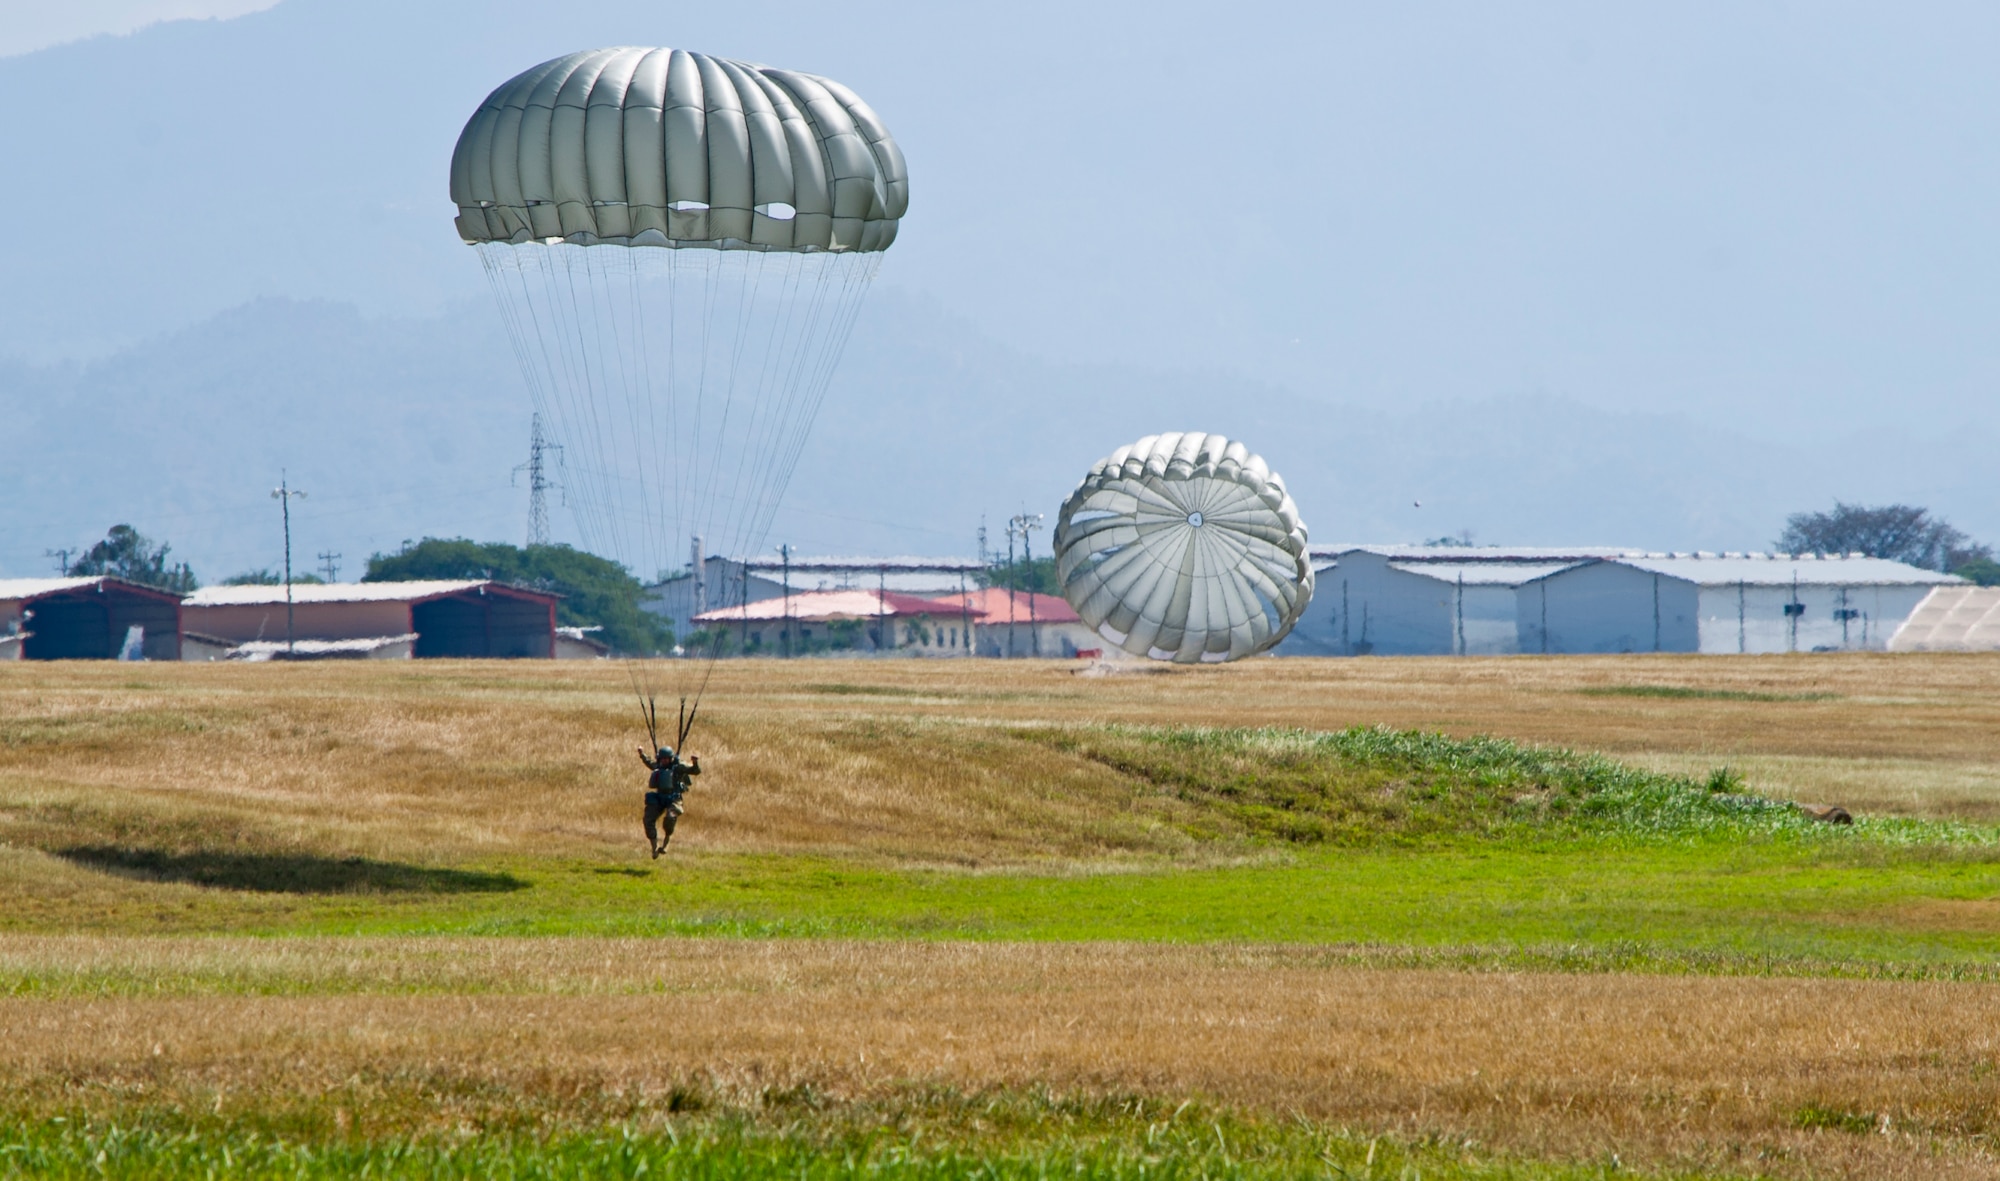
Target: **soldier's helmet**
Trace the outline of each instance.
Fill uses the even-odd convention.
[[[657,749],[656,756],[656,761],[663,762],[668,762],[673,760],[677,757],[672,747],[662,746]]]

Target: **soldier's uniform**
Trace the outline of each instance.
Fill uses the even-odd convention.
[[[642,761],[651,769],[645,801],[644,825],[653,857],[659,856],[674,833],[678,819],[683,813],[682,800],[691,784],[691,777],[701,774],[697,758],[691,763],[680,761],[671,748],[662,747],[658,750],[656,759],[648,758],[641,752]]]

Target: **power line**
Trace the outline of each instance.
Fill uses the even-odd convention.
[[[338,561],[343,556],[340,552],[320,551],[317,555],[321,564],[320,569],[327,583],[334,583],[338,581]]]

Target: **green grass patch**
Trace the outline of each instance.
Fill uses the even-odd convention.
[[[1107,849],[1105,860],[943,867],[833,856],[692,854],[680,848],[654,863],[636,845],[619,860],[513,857],[438,868],[335,860],[274,864],[232,844],[229,857],[180,849],[172,860],[136,852],[55,859],[61,850],[0,849],[1,931],[193,932],[321,935],[654,936],[1111,941],[1312,945],[1363,961],[1479,967],[1978,978],[2000,975],[2000,844],[1992,828],[1865,816],[1849,827],[1815,823],[1790,805],[1749,794],[1727,768],[1696,779],[1644,771],[1596,756],[1496,741],[1364,728],[1335,733],[1088,726],[1007,730],[1025,774],[1054,757],[1091,759],[1127,778],[1135,814],[1186,827],[1209,852],[1186,865]],[[3,982],[12,992],[146,989],[145,981],[58,979],[31,973]],[[82,872],[122,879],[84,909],[62,893]],[[226,844],[249,839],[217,825],[209,835]]]
[[[1028,731],[1022,736],[1066,753],[1082,755],[1201,808],[1190,830],[1203,837],[1241,831],[1257,838],[1288,843],[1366,846],[1478,842],[1487,847],[1611,835],[1638,839],[1816,837],[1823,829],[1791,804],[1743,793],[1740,777],[1723,767],[1701,780],[1632,768],[1601,756],[1523,745],[1502,739],[1359,727],[1331,734],[1282,729],[1213,729],[1104,726]]]
[[[1470,1141],[1376,1136],[1302,1119],[1259,1118],[1197,1104],[1156,1099],[922,1089],[884,1101],[840,1103],[802,1087],[767,1092],[749,1105],[718,1106],[692,1088],[647,1100],[612,1100],[621,1117],[597,1124],[536,1110],[491,1110],[450,1132],[365,1128],[379,1113],[329,1100],[254,1114],[190,1116],[171,1109],[140,1110],[114,1119],[80,1115],[0,1121],[0,1178],[332,1179],[358,1176],[437,1179],[630,1177],[778,1179],[917,1178],[1038,1181],[1053,1176],[1118,1179],[1346,1177],[1376,1179],[1423,1177],[1446,1181],[1567,1181],[1635,1173],[1605,1162],[1536,1161],[1495,1155]]]
[[[1639,684],[1610,685],[1576,690],[1580,695],[1650,698],[1760,702],[1815,702],[1839,700],[1839,694],[1821,692],[1807,693],[1780,693],[1702,688],[1682,686]]]
[[[1882,1117],[1872,1113],[1859,1112],[1813,1104],[1808,1104],[1793,1113],[1792,1122],[1795,1127],[1808,1130],[1823,1129],[1859,1135],[1880,1131]]]

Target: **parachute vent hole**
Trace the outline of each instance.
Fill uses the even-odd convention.
[[[1186,519],[1188,525],[1194,528],[1201,528],[1204,524],[1204,519],[1203,514],[1199,511],[1195,511],[1188,514]]]
[[[755,212],[776,220],[793,220],[797,215],[797,209],[788,203],[778,202],[756,205]]]
[[[711,207],[706,203],[688,200],[670,202],[667,208],[679,212],[701,212],[706,211]]]

